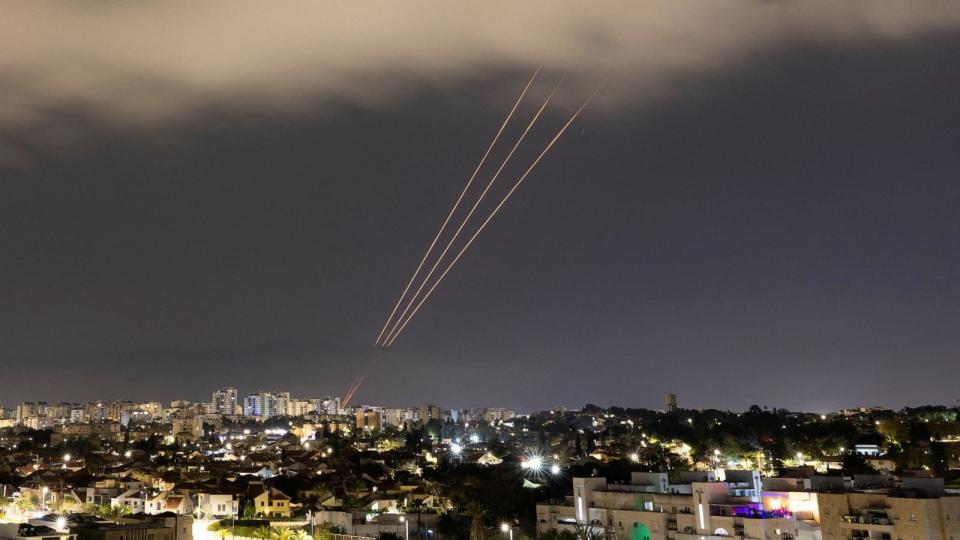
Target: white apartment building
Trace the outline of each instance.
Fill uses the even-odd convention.
[[[721,471],[722,481],[712,472],[683,472],[676,482],[669,482],[667,473],[633,473],[628,484],[609,483],[605,478],[573,478],[573,493],[564,504],[537,504],[537,523],[538,535],[550,531],[573,531],[575,523],[604,532],[609,540],[707,540],[735,538],[765,540],[818,539],[819,531],[811,525],[798,522],[790,510],[765,505],[760,474],[756,471]]]
[[[877,539],[882,540],[960,540],[960,496],[946,492],[943,479],[907,473],[899,482],[894,477],[882,475],[856,475],[852,478],[833,477],[791,478],[769,478],[764,481],[764,494],[770,505],[787,509],[800,519],[815,523],[820,527],[823,540]]]

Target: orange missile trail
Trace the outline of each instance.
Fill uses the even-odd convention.
[[[360,377],[355,377],[344,396],[344,401],[351,397],[359,383]],[[341,402],[341,406],[343,406],[343,402]]]
[[[473,182],[506,127],[543,67],[538,66],[496,133],[459,196],[456,200],[443,223],[433,239],[392,310],[375,341],[376,345],[381,345],[381,341],[394,316],[410,289],[445,229]]]
[[[604,85],[602,84],[584,102],[556,134],[508,192],[448,265],[414,309],[407,317],[399,328],[387,342],[387,346],[391,346],[406,327],[420,308],[428,299],[439,284],[467,250],[478,236],[511,196],[557,141],[588,105]]]
[[[354,383],[344,399],[341,404],[342,407],[347,407],[355,394],[359,389],[359,388],[366,376],[365,372],[364,374],[355,379]]]
[[[355,382],[348,394],[345,398],[344,403],[348,405],[358,390],[366,376],[366,372],[364,374],[356,378]]]
[[[400,324],[424,289],[442,261],[449,251],[490,189],[527,135],[536,123],[548,105],[559,89],[564,79],[561,79],[530,121],[521,135],[502,162],[454,233],[418,288],[411,298],[391,329],[384,341],[389,345],[392,341],[391,337],[397,330]]]

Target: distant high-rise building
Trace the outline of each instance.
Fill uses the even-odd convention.
[[[484,410],[483,417],[484,420],[490,423],[509,420],[515,416],[515,412],[511,410],[503,408],[488,408]]]
[[[275,401],[274,415],[282,416],[291,414],[288,410],[291,400],[291,396],[289,392],[278,392],[273,394]]]
[[[338,397],[334,398],[328,398],[323,401],[323,405],[322,409],[326,414],[333,415],[337,415],[342,414],[341,398]]]
[[[236,388],[232,387],[228,387],[212,393],[211,402],[213,410],[216,414],[227,415],[234,415],[238,401],[238,392]]]
[[[277,398],[271,392],[259,392],[247,395],[244,401],[244,414],[248,416],[267,417],[271,417],[277,415]]]
[[[675,393],[668,393],[665,398],[666,412],[673,412],[677,410],[677,397]]]
[[[39,408],[38,404],[31,402],[24,402],[17,406],[15,419],[17,424],[26,424],[28,419],[39,416]]]
[[[372,408],[368,409],[357,411],[356,416],[356,424],[358,429],[371,431],[381,429],[383,420],[381,411]]]
[[[425,423],[431,420],[436,420],[445,421],[449,416],[449,411],[445,411],[438,406],[433,404],[428,404],[428,405],[420,407],[420,421]]]

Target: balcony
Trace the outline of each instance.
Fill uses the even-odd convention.
[[[850,538],[877,537],[867,533],[885,533],[888,535],[893,532],[894,528],[893,523],[890,519],[883,517],[864,515],[849,515],[841,517],[840,528],[850,531],[854,535]],[[859,532],[865,533],[862,537],[855,534]]]
[[[892,540],[891,534],[882,532],[850,531],[844,538],[848,540]]]
[[[764,509],[763,506],[757,503],[748,503],[750,504],[727,505],[710,505],[710,515],[718,517],[735,517],[753,519],[769,519],[788,518],[792,517],[792,513],[785,509],[768,510]]]

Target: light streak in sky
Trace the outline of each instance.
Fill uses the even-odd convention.
[[[448,265],[414,309],[403,322],[398,329],[386,343],[387,348],[392,345],[447,274],[469,248],[478,236],[516,190],[554,145],[557,141],[588,105],[604,85],[602,83],[583,103],[556,134],[503,198]]]
[[[396,303],[375,342],[378,346],[397,311],[442,234],[473,182],[506,127],[543,67],[538,66],[499,128],[463,189],[450,210],[439,230],[436,234]]]
[[[341,403],[341,407],[346,407],[349,403],[353,396],[359,388],[366,376],[366,372],[360,376],[356,377],[346,393],[344,398]]]
[[[563,80],[554,88],[513,146],[444,248],[400,315],[394,318],[429,257],[482,167],[540,71],[538,67],[508,114],[452,207],[397,301],[375,341],[376,346],[391,347],[441,282],[518,188],[595,97],[603,87],[603,83],[588,97],[563,125],[471,236],[421,298],[417,300],[423,290],[492,186],[558,90]],[[347,407],[367,376],[365,372],[356,378],[348,390],[343,403]]]
[[[470,219],[516,151],[540,117],[559,89],[563,81],[562,78],[548,96],[504,159],[456,230],[422,282],[407,304],[405,308],[384,340],[388,347],[392,341],[391,337],[397,330],[400,324],[424,289],[442,261],[456,241]]]

